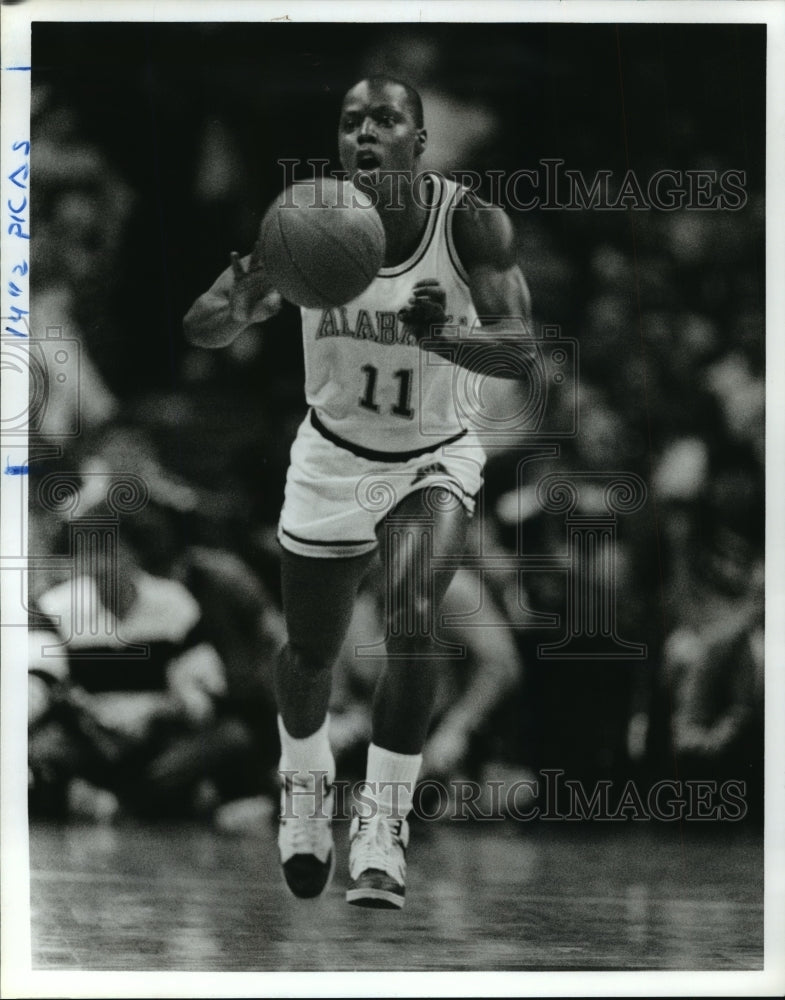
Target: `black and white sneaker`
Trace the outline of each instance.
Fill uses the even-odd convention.
[[[404,820],[396,820],[378,815],[368,819],[354,816],[350,828],[350,844],[349,863],[350,885],[346,895],[347,902],[354,905],[375,908],[399,909],[404,906],[406,867],[405,855],[409,839],[408,823]]]
[[[301,773],[293,776],[286,774],[282,776],[281,809],[279,820],[278,843],[281,865],[286,883],[292,893],[299,898],[315,898],[322,894],[329,885],[335,867],[335,854],[331,827],[334,807],[334,791],[323,776]]]

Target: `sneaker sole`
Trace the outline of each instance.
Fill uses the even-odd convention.
[[[404,897],[388,890],[367,888],[368,889],[351,889],[346,891],[346,900],[348,904],[369,908],[394,909],[401,909],[404,904]]]

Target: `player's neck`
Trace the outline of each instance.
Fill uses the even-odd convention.
[[[393,267],[404,262],[413,254],[420,242],[427,226],[430,209],[423,204],[423,198],[413,198],[411,186],[401,185],[399,204],[385,205],[382,198],[377,206],[385,231],[386,238],[385,267]],[[430,205],[432,200],[432,185],[429,181],[425,189],[426,195],[425,201]]]

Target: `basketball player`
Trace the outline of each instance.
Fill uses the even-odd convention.
[[[386,236],[386,257],[375,279],[364,292],[341,309],[302,309],[306,392],[310,410],[294,441],[279,527],[283,603],[289,638],[275,669],[283,783],[279,846],[285,878],[294,895],[314,898],[326,888],[335,862],[330,817],[333,801],[334,762],[327,736],[331,672],[346,633],[358,588],[381,544],[388,586],[386,656],[375,693],[366,774],[370,807],[351,822],[348,902],[364,907],[398,908],[404,904],[407,822],[435,695],[436,677],[432,645],[433,623],[453,573],[429,571],[429,556],[460,557],[482,478],[484,452],[477,438],[461,426],[453,397],[455,366],[488,371],[488,354],[441,327],[478,325],[489,349],[504,350],[504,374],[514,378],[528,352],[523,329],[531,311],[528,289],[516,262],[511,223],[500,209],[485,206],[445,177],[417,172],[427,139],[420,96],[406,84],[386,77],[358,82],[343,99],[338,138],[340,160],[350,179],[367,191],[375,191]],[[249,325],[266,320],[280,308],[281,298],[252,255],[241,260],[233,253],[231,265],[188,311],[184,326],[191,343],[206,347],[223,347]],[[385,197],[393,170],[400,186],[388,204]]]

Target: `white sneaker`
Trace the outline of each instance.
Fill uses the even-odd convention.
[[[293,894],[300,898],[313,898],[322,894],[329,884],[335,867],[334,847],[331,826],[334,807],[334,790],[323,777],[319,787],[313,774],[292,776],[282,774],[281,809],[279,818],[278,847],[285,881]]]
[[[397,909],[404,906],[406,866],[405,855],[409,839],[409,830],[407,821],[378,815],[368,819],[354,816],[350,828],[349,872],[351,881],[345,897],[348,903],[364,907]]]

